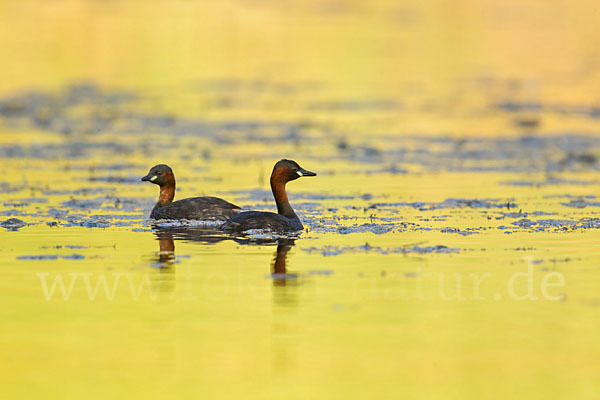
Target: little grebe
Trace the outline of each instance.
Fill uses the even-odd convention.
[[[270,180],[271,187],[277,206],[278,213],[255,211],[250,211],[239,213],[224,224],[222,228],[225,232],[236,233],[242,233],[249,230],[259,229],[260,230],[268,230],[276,232],[293,232],[302,230],[303,226],[300,220],[293,210],[289,203],[285,188],[286,183],[300,177],[309,176],[316,176],[316,173],[301,168],[295,161],[283,159],[276,163],[272,172]]]
[[[239,207],[222,199],[214,197],[197,197],[184,199],[173,202],[176,187],[175,178],[172,170],[168,165],[160,164],[151,168],[148,174],[140,179],[143,181],[148,181],[160,186],[160,194],[157,202],[151,211],[150,218],[158,220],[161,219],[178,220],[183,219],[192,220],[215,221],[223,222],[238,214],[241,210]]]

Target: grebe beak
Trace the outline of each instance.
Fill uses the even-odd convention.
[[[149,174],[141,178],[141,181],[153,181],[158,178],[157,177],[157,176]]]
[[[296,171],[297,173],[300,177],[309,176],[314,176],[318,175],[316,173],[300,168],[302,169],[300,169]]]

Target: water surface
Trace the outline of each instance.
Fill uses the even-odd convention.
[[[188,2],[62,2],[55,7],[29,2],[2,5],[0,47],[16,50],[0,69],[13,79],[0,83],[0,221],[1,325],[0,378],[10,397],[87,398],[180,396],[274,398],[508,398],[590,398],[598,391],[597,278],[600,256],[599,125],[596,23],[584,6],[463,1],[459,7],[388,2],[287,2],[277,5],[243,1],[199,5]],[[290,157],[319,176],[288,183],[289,200],[307,228],[295,239],[260,236],[232,238],[204,226],[153,225],[146,219],[158,193],[155,186],[139,180],[154,163],[169,163],[179,183],[176,198],[213,194],[250,209],[275,210],[267,181],[274,162]],[[8,38],[22,33],[24,44]]]

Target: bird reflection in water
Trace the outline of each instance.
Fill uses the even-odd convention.
[[[271,270],[273,281],[275,286],[286,286],[289,281],[295,282],[299,275],[292,273],[288,273],[286,264],[288,251],[294,246],[294,239],[279,239],[277,242],[277,248],[271,266]]]
[[[166,227],[168,228],[155,226],[153,232],[159,243],[159,249],[157,262],[152,266],[163,268],[171,268],[176,259],[175,254],[175,249],[174,240],[182,240],[205,243],[216,243],[227,239],[222,232],[214,229],[199,228]]]
[[[175,278],[173,264],[176,262],[175,257],[175,248],[172,235],[168,232],[155,232],[155,234],[159,243],[159,250],[155,257],[153,257],[150,264],[159,274],[151,274],[150,277],[149,288],[150,292],[156,295],[160,293],[174,296],[175,286]]]
[[[291,371],[295,369],[298,363],[298,355],[294,344],[297,339],[298,326],[287,317],[298,309],[299,304],[298,295],[299,274],[288,271],[287,260],[288,253],[294,245],[294,239],[278,239],[277,248],[271,266],[271,277],[273,282],[272,293],[273,308],[275,316],[272,323],[271,332],[272,349],[271,360],[272,371],[278,376],[285,376]]]
[[[299,305],[298,292],[299,274],[288,271],[288,253],[295,244],[295,240],[286,238],[272,239],[254,239],[233,238],[229,236],[224,236],[222,232],[202,229],[186,229],[182,228],[170,229],[161,228],[154,231],[160,244],[159,261],[169,269],[175,258],[175,252],[174,240],[183,240],[205,244],[213,244],[225,240],[232,240],[243,246],[266,246],[270,247],[276,244],[276,249],[270,261],[270,277],[272,281],[272,304],[276,317],[273,322],[271,331],[273,347],[272,356],[272,368],[279,375],[284,375],[289,371],[294,369],[298,363],[298,356],[293,345],[296,339],[296,333],[301,329],[282,317],[296,311]]]
[[[186,228],[178,227],[163,227],[153,226],[153,232],[159,243],[159,250],[156,257],[152,258],[151,267],[158,269],[161,273],[157,276],[153,275],[151,278],[151,284],[153,292],[170,293],[172,299],[175,299],[175,284],[176,280],[174,274],[175,270],[174,265],[179,262],[176,258],[175,251],[175,240],[182,240],[206,243],[215,243],[226,239],[222,232],[211,229]]]
[[[271,276],[275,286],[284,286],[296,281],[298,277],[297,274],[288,272],[286,264],[288,251],[295,245],[295,240],[290,238],[254,239],[236,238],[224,235],[222,231],[214,229],[183,228],[179,227],[175,228],[154,227],[154,232],[159,242],[158,263],[154,265],[166,268],[171,268],[175,260],[175,249],[174,240],[183,240],[193,242],[208,244],[212,244],[226,240],[232,240],[239,244],[250,246],[267,246],[277,244],[277,248],[271,264]]]
[[[284,286],[297,283],[298,278],[298,274],[288,271],[287,266],[287,255],[289,251],[295,244],[295,239],[287,238],[254,239],[231,238],[236,242],[243,245],[252,245],[267,246],[277,244],[277,247],[270,266],[271,268],[271,276],[274,286]]]
[[[174,252],[175,248],[172,233],[164,231],[162,232],[157,232],[156,234],[159,242],[158,263],[162,268],[170,268],[175,258],[175,254]]]

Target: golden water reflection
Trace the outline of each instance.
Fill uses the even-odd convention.
[[[9,398],[152,398],[156,397],[344,399],[372,397],[417,399],[594,398],[599,391],[598,278],[600,261],[599,160],[600,33],[596,1],[443,0],[149,1],[0,1],[0,161],[0,273],[0,384]],[[307,229],[292,243],[250,244],[195,230],[155,232],[146,219],[156,197],[155,189],[138,182],[149,166],[165,161],[177,171],[180,197],[215,195],[252,209],[275,210],[267,180],[272,164],[284,156],[319,167],[319,178],[289,189],[292,203]],[[550,287],[551,300],[543,297],[543,283],[555,272],[564,276],[565,286]],[[517,273],[515,290],[522,300],[510,298],[507,287]],[[527,297],[529,271],[534,300]]]

